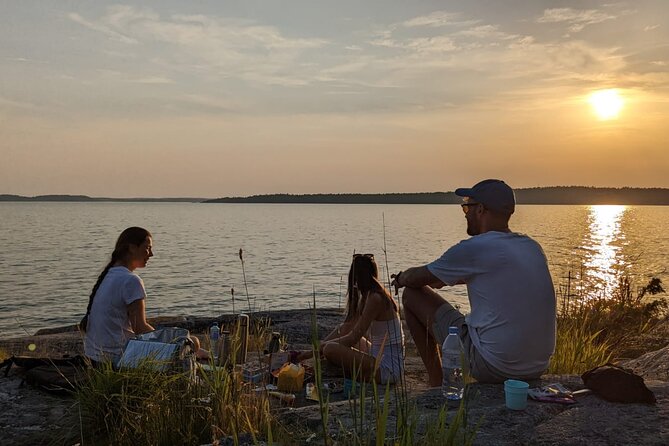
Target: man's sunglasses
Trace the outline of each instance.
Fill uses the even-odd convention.
[[[465,214],[469,211],[470,207],[479,206],[477,205],[482,205],[482,203],[472,202],[468,202],[466,203],[462,203],[461,205],[462,209]]]
[[[367,254],[353,254],[353,257],[354,259],[360,257],[374,258],[374,254],[369,253]]]

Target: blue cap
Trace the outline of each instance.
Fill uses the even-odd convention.
[[[450,326],[448,330],[449,334],[458,334],[459,330],[457,326]]]
[[[470,188],[459,188],[455,190],[455,194],[462,197],[469,197],[474,201],[482,204],[488,209],[499,212],[511,214],[515,211],[515,196],[512,188],[503,181],[495,179],[488,179],[480,182]]]

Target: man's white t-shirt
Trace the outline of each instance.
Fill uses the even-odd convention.
[[[108,358],[115,362],[120,358],[123,349],[128,340],[135,335],[128,316],[128,306],[135,301],[146,298],[146,294],[143,282],[139,276],[121,265],[109,269],[94,297],[88,322],[84,345],[85,355],[98,362]]]
[[[555,292],[544,252],[538,243],[524,234],[490,231],[462,241],[449,249],[438,259],[427,265],[429,271],[447,285],[466,284],[471,308],[466,320],[472,342],[479,354],[491,365],[500,371],[511,376],[527,376],[546,371],[555,346],[556,314]]]

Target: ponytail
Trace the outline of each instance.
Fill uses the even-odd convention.
[[[90,295],[86,313],[87,315],[90,314],[94,297],[99,287],[107,274],[113,265],[114,265],[115,261],[112,255],[112,259],[107,265],[98,277],[98,278],[94,286]]]

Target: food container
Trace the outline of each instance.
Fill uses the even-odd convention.
[[[277,386],[280,391],[285,392],[296,392],[302,389],[304,380],[305,370],[303,366],[296,364],[286,364],[279,370]]]

